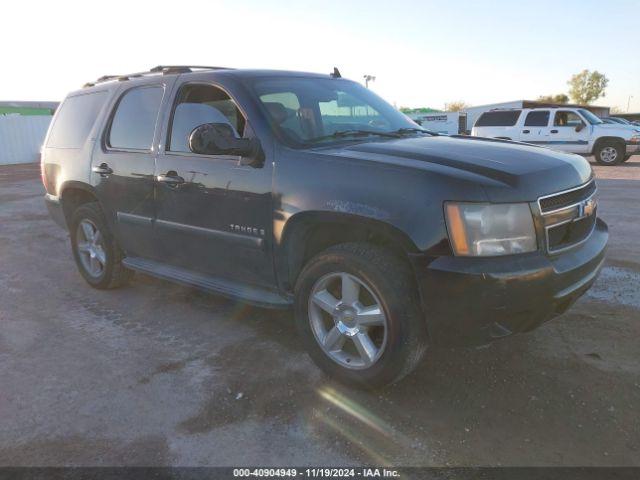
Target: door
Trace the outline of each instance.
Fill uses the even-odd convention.
[[[546,141],[548,141],[549,132],[550,110],[532,110],[527,113],[520,132],[519,141],[544,145]]]
[[[570,110],[557,110],[554,115],[553,122],[549,131],[549,141],[548,145],[552,148],[559,150],[576,153],[583,153],[587,151],[590,134],[586,123],[577,112]]]
[[[159,155],[156,164],[156,218],[155,225],[161,247],[161,261],[173,265],[224,279],[265,286],[274,285],[274,271],[271,256],[272,221],[271,190],[272,167],[271,160],[252,165],[241,165],[239,156],[219,155],[213,156],[193,154],[188,147],[188,138],[194,128],[204,123],[227,123],[239,137],[252,138],[254,133],[237,104],[225,91],[215,85],[200,83],[186,83],[178,89],[168,123],[165,148]]]
[[[168,86],[166,82],[126,88],[119,96],[107,123],[102,141],[96,143],[96,147],[92,160],[92,175],[98,197],[121,247],[129,256],[151,256],[153,252],[153,238],[152,220],[154,216],[154,179],[156,150],[154,144],[159,114]]]

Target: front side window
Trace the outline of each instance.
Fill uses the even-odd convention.
[[[549,111],[533,111],[529,112],[526,118],[524,126],[547,126],[549,121],[550,113]]]
[[[153,86],[151,87],[137,87],[126,92],[121,98],[116,108],[112,121],[108,139],[108,146],[115,149],[136,150],[151,150],[153,142],[155,129],[164,91],[163,86]]]
[[[358,132],[365,135],[369,133],[382,135],[402,129],[419,129],[418,125],[365,87],[357,83],[342,79],[307,77],[258,78],[252,85],[255,94],[265,108],[271,124],[284,138],[286,142],[295,146],[313,144],[321,142],[340,141],[340,134],[347,132]]]
[[[198,126],[209,123],[224,123],[230,125],[237,137],[243,137],[246,121],[233,99],[221,89],[211,85],[192,84],[182,87],[177,97],[171,121],[171,129],[167,150],[175,152],[190,152],[188,142],[191,132]]]
[[[554,126],[559,127],[575,127],[582,123],[582,120],[579,115],[572,111],[556,111],[554,119]]]

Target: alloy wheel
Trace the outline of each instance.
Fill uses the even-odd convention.
[[[78,225],[76,233],[77,249],[83,267],[88,274],[94,278],[98,278],[104,273],[106,262],[106,256],[103,237],[100,231],[92,221],[88,219],[83,219]]]
[[[607,163],[612,163],[616,161],[618,156],[618,152],[617,149],[611,146],[608,146],[603,148],[600,152],[600,158],[602,162]]]
[[[387,341],[387,320],[382,304],[374,292],[362,281],[355,276],[344,272],[336,272],[321,277],[312,288],[309,300],[309,322],[317,342],[327,356],[342,366],[352,369],[363,369],[372,366],[380,357],[384,351]]]

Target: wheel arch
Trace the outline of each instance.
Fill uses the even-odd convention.
[[[70,223],[73,213],[79,206],[91,202],[98,201],[98,198],[94,188],[90,185],[86,183],[78,181],[67,181],[61,185],[59,197],[63,210],[65,219],[68,227]]]
[[[625,146],[625,141],[622,137],[610,136],[604,136],[596,139],[592,150],[592,154],[595,155],[602,144],[608,142],[622,144],[620,145]]]
[[[418,248],[408,235],[396,227],[384,221],[355,214],[339,212],[309,211],[296,214],[289,219],[285,225],[279,244],[279,252],[278,271],[281,282],[286,290],[292,290],[299,274],[303,267],[309,259],[321,251],[334,245],[350,242],[365,242],[387,247],[399,256],[406,259],[408,254],[420,252]]]

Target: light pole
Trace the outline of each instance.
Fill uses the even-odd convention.
[[[628,98],[627,111],[628,114],[630,110],[630,101],[632,97],[633,99],[633,97],[631,94]]]
[[[365,83],[366,88],[369,88],[369,82],[371,81],[375,81],[376,79],[376,77],[372,75],[367,75],[364,75]]]

